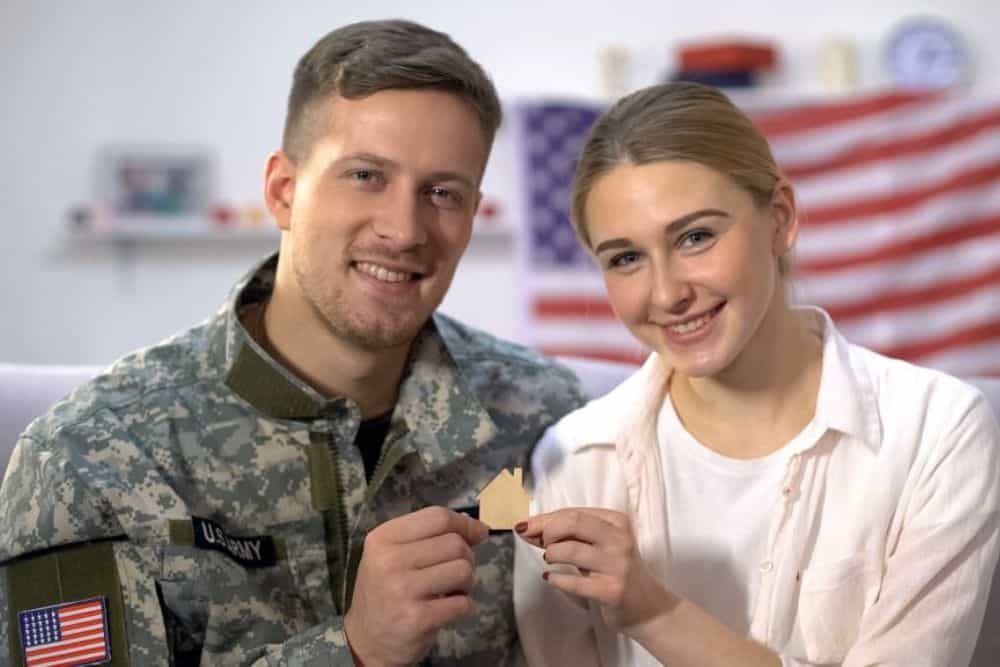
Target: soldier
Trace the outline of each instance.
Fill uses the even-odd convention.
[[[266,203],[282,233],[279,252],[249,271],[214,317],[188,331],[124,358],[30,425],[17,443],[0,496],[0,606],[8,611],[0,626],[1,664],[228,665],[503,665],[519,656],[511,602],[512,540],[457,510],[476,507],[477,493],[504,468],[518,465],[547,426],[582,402],[580,388],[571,373],[533,353],[435,313],[469,240],[481,179],[501,112],[495,89],[479,65],[446,35],[404,20],[353,24],[326,35],[297,63],[281,149],[268,158],[264,186]]]

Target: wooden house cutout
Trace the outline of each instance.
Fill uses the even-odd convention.
[[[479,518],[493,530],[510,530],[518,523],[527,519],[529,511],[530,498],[523,486],[523,476],[521,467],[515,467],[512,471],[505,468],[479,493]]]

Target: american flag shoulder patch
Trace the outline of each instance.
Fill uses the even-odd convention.
[[[25,667],[79,667],[108,663],[111,658],[107,612],[107,601],[105,597],[96,597],[82,600],[26,610],[17,612],[22,650],[25,658]]]

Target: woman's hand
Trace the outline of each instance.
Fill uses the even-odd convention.
[[[543,573],[543,578],[551,585],[561,590],[599,603],[606,625],[640,641],[644,639],[641,635],[651,632],[657,618],[664,616],[679,600],[659,583],[641,560],[629,519],[624,513],[594,508],[568,508],[532,517],[514,529],[528,543],[545,550],[543,556],[550,565],[570,565],[576,568],[576,573],[561,568]]]

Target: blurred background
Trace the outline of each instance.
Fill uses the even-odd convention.
[[[572,162],[588,123],[615,95],[677,76],[718,83],[759,120],[802,197],[807,214],[796,281],[803,298],[828,307],[851,338],[889,353],[963,374],[1000,374],[1000,42],[1000,4],[994,0],[773,2],[456,2],[272,2],[0,0],[0,148],[0,222],[4,248],[0,279],[0,361],[32,363],[106,363],[136,347],[147,345],[213,314],[234,281],[278,243],[260,203],[264,160],[279,143],[292,68],[301,54],[331,28],[362,19],[406,17],[449,33],[491,73],[508,110],[484,183],[485,202],[475,235],[442,309],[483,329],[556,352],[627,360],[641,354],[611,319],[596,275],[576,249],[564,215]]]

